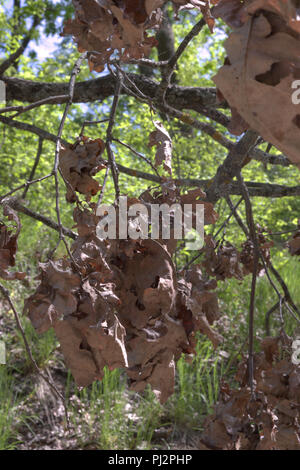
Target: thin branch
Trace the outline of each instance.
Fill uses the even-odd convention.
[[[92,121],[84,121],[79,135],[82,136],[83,136],[84,131],[86,126],[92,126],[107,122],[110,120],[108,119],[102,119],[104,120]]]
[[[25,346],[26,352],[33,367],[38,374],[49,386],[60,399],[62,402],[64,409],[66,421],[68,428],[70,428],[68,413],[66,404],[65,399],[61,393],[58,390],[54,383],[46,376],[42,372],[36,362],[33,356],[31,349],[27,340],[26,335],[20,320],[19,315],[12,301],[8,291],[1,283],[0,286],[0,291],[9,304],[14,314],[17,326],[20,332]]]
[[[64,244],[69,256],[73,263],[74,266],[78,271],[76,262],[71,253],[67,243],[65,239],[63,228],[61,221],[59,199],[59,186],[58,175],[59,159],[59,155],[61,148],[61,139],[66,119],[73,101],[76,78],[80,71],[81,64],[87,58],[87,53],[83,53],[76,61],[71,74],[69,85],[69,98],[64,110],[63,115],[61,119],[59,127],[56,141],[55,156],[54,161],[53,172],[55,183],[55,200],[57,220],[59,228],[59,240],[58,245],[61,239]],[[52,256],[57,247],[51,252],[50,257]],[[70,182],[65,182],[68,184]]]
[[[58,104],[63,103],[66,98],[68,98],[68,95],[58,95],[60,96],[55,96],[47,98],[41,100],[26,106],[10,106],[5,108],[1,108],[0,110],[0,114],[16,111],[16,113],[10,118],[14,118],[23,113],[46,104]]]
[[[35,212],[29,208],[23,205],[18,199],[14,198],[5,199],[5,203],[7,203],[11,207],[17,211],[22,213],[25,215],[41,222],[45,225],[59,232],[60,232],[60,228],[58,224],[52,220],[47,217]],[[71,230],[62,226],[61,228],[64,235],[74,240],[77,238],[77,234]]]
[[[110,167],[111,166],[107,165],[105,175],[102,186],[101,191],[99,196],[97,205],[100,206],[102,202],[104,195],[105,190],[108,178],[110,169]]]
[[[29,182],[33,181],[33,180],[35,173],[36,170],[39,163],[43,148],[43,138],[39,137],[38,147],[36,157],[28,180]],[[30,186],[29,184],[26,184],[24,191],[22,195],[22,199],[25,199]]]
[[[130,150],[133,154],[137,156],[143,160],[149,165],[159,178],[160,178],[160,176],[157,170],[150,160],[146,157],[140,153],[138,152],[129,145],[119,140],[120,139],[113,138],[112,140],[119,143],[120,144]]]
[[[114,154],[111,147],[112,139],[113,139],[112,132],[115,122],[115,118],[119,101],[120,95],[122,89],[123,81],[118,69],[116,75],[117,76],[114,97],[110,113],[109,123],[107,128],[106,137],[106,146],[108,157],[109,163],[112,173],[114,183],[116,200],[118,201],[120,192],[118,181],[118,175],[119,171],[116,163]]]
[[[219,229],[218,229],[217,233],[213,235],[213,238],[216,239],[219,234],[223,229],[227,225],[234,214],[234,213],[237,209],[243,200],[243,196],[242,199],[241,197],[234,207],[230,200],[231,206],[231,208],[230,206],[231,211],[230,213]]]
[[[6,198],[7,198],[16,192],[24,188],[26,188],[33,184],[35,184],[49,178],[53,176],[53,173],[51,173],[47,175],[37,179],[30,181],[28,181],[20,185],[16,188],[13,189],[4,195],[2,196],[0,196],[0,203]]]
[[[270,263],[270,269],[273,274],[282,288],[284,295],[285,302],[291,306],[293,310],[297,313],[299,320],[300,318],[300,312],[298,308],[292,299],[292,297],[287,286],[285,282],[278,271],[276,269],[272,263]]]
[[[45,140],[51,141],[55,143],[57,142],[58,138],[57,136],[34,125],[26,123],[2,116],[0,116],[0,122],[1,122],[11,127],[28,132],[35,134],[41,137]],[[61,144],[65,145],[69,145],[67,141],[60,139]]]
[[[255,305],[256,283],[258,266],[260,254],[259,244],[255,226],[252,207],[249,195],[248,190],[240,173],[236,176],[241,187],[242,192],[245,203],[247,222],[249,229],[250,237],[253,244],[253,269],[251,286],[251,290],[249,312],[249,348],[248,352],[249,356],[248,360],[249,368],[249,384],[251,391],[252,398],[254,395],[254,328]]]
[[[166,93],[171,83],[171,78],[173,74],[176,65],[179,59],[194,37],[198,35],[207,22],[202,18],[191,30],[183,40],[177,49],[174,54],[169,60],[167,65],[163,71],[163,78],[159,87],[157,91],[156,96],[157,100],[165,104]]]

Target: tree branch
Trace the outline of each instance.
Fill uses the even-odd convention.
[[[207,199],[214,204],[219,198],[227,195],[229,190],[232,179],[239,174],[241,168],[252,147],[254,147],[258,139],[258,135],[254,131],[248,130],[235,146],[230,151],[224,162],[220,165],[214,178],[207,192]]]
[[[60,226],[55,222],[47,217],[33,211],[27,207],[24,206],[18,199],[14,198],[4,200],[8,205],[17,211],[23,213],[23,214],[41,222],[47,226],[59,232],[60,232]],[[62,226],[61,228],[64,235],[74,240],[77,238],[77,234],[71,230],[66,228]]]
[[[28,33],[23,39],[20,47],[12,54],[5,60],[4,60],[0,66],[0,76],[2,76],[11,65],[23,54],[27,47],[31,39],[32,33],[40,23],[41,22],[41,18],[37,16],[34,16],[33,20],[32,25]]]
[[[300,196],[300,185],[288,187],[283,185],[266,183],[246,182],[249,192],[250,197],[271,197],[275,198]],[[1,116],[0,117],[0,122],[15,128],[36,134],[46,140],[56,143],[57,139],[57,136],[36,126],[26,123]],[[123,166],[122,164],[117,164],[119,171],[130,176],[143,179],[160,184],[162,180],[159,176]],[[175,179],[177,184],[189,187],[191,186],[200,187],[207,191],[213,180],[199,179],[181,178],[183,179]],[[241,191],[238,184],[234,182],[229,182],[228,189],[230,195],[241,195]],[[71,144],[64,139],[60,139],[61,143],[67,146]],[[256,148],[250,152],[251,156],[258,150]]]

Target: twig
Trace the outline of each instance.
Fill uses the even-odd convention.
[[[9,117],[14,118],[21,114],[37,107],[39,107],[45,104],[59,104],[63,102],[67,97],[68,99],[68,95],[59,95],[57,96],[51,96],[47,98],[38,101],[29,105],[25,106],[12,106],[0,109],[0,114],[2,114],[8,112],[16,111],[16,113],[12,116]]]
[[[84,121],[84,122],[81,129],[79,136],[83,136],[83,133],[86,126],[90,126],[97,125],[101,123],[104,123],[109,121],[109,119],[102,119],[104,120],[92,121]]]
[[[297,314],[300,320],[300,312],[298,308],[293,301],[291,295],[287,286],[280,274],[273,265],[272,263],[269,263],[271,272],[272,272],[281,286],[283,290],[284,294],[285,302],[288,303]]]
[[[16,188],[13,189],[4,195],[2,196],[0,196],[0,204],[2,200],[10,196],[16,192],[24,188],[28,187],[33,184],[35,184],[49,178],[53,176],[53,173],[51,173],[47,175],[37,179],[31,181],[27,181],[27,182],[20,185]]]
[[[120,191],[118,181],[118,176],[119,172],[116,163],[114,154],[111,147],[113,137],[112,132],[115,122],[115,118],[123,83],[122,76],[121,78],[120,74],[118,70],[117,73],[115,91],[114,97],[110,113],[109,123],[107,128],[106,137],[106,146],[108,157],[109,162],[111,169],[114,183],[116,200],[119,200]]]
[[[98,201],[97,206],[100,206],[102,202],[104,195],[105,190],[107,181],[108,179],[110,168],[109,164],[108,166],[107,164],[105,176],[103,182],[103,183],[99,197]]]
[[[70,251],[67,243],[65,239],[62,225],[61,221],[59,201],[59,184],[58,177],[59,155],[61,148],[61,139],[63,130],[68,113],[71,106],[73,102],[74,90],[77,75],[80,71],[81,64],[87,58],[87,53],[84,53],[76,62],[73,68],[69,84],[69,99],[65,107],[60,123],[57,136],[56,143],[55,156],[54,161],[53,172],[55,183],[55,192],[56,210],[57,220],[59,228],[59,243],[61,239],[64,244],[70,258],[78,271],[76,262],[72,255]],[[50,253],[50,257],[52,256],[57,247]]]
[[[22,213],[25,215],[41,222],[45,225],[59,232],[60,232],[60,228],[58,224],[52,220],[47,217],[33,211],[27,207],[22,204],[19,200],[13,197],[9,199],[4,199],[5,203],[6,203],[11,207],[17,211]],[[77,234],[71,230],[62,226],[61,228],[64,235],[74,240],[77,238]]]
[[[159,178],[160,178],[160,176],[157,170],[150,160],[146,157],[131,147],[130,145],[123,142],[118,139],[114,138],[112,140],[119,143],[120,144],[130,150],[133,154],[137,156],[143,160],[149,165]]]
[[[49,386],[54,392],[61,400],[64,408],[65,416],[68,429],[70,429],[70,425],[67,408],[65,400],[63,396],[58,390],[54,383],[45,376],[41,371],[34,358],[25,333],[19,317],[19,315],[12,301],[8,291],[1,283],[0,285],[0,290],[3,296],[9,304],[14,314],[17,326],[20,332],[25,346],[26,352],[28,356],[31,363],[38,374]]]
[[[28,180],[29,182],[33,181],[33,180],[35,173],[36,170],[39,163],[43,148],[43,138],[41,137],[39,137],[38,147],[36,157]],[[27,184],[22,195],[22,199],[25,199],[30,186],[31,185]]]
[[[32,32],[33,32],[40,23],[42,19],[42,16],[41,18],[36,15],[35,15],[31,26],[29,30],[27,35],[23,38],[21,45],[18,49],[5,60],[4,60],[0,66],[0,76],[2,76],[11,65],[23,54],[27,47],[31,39]]]
[[[241,187],[242,192],[245,203],[247,222],[249,229],[250,235],[253,245],[254,250],[253,257],[253,270],[251,288],[250,302],[249,313],[249,355],[248,362],[249,360],[249,383],[251,391],[251,396],[254,397],[254,362],[253,364],[254,356],[254,326],[255,304],[256,283],[257,277],[257,272],[259,260],[260,255],[259,244],[254,221],[252,207],[248,191],[240,172],[237,177],[239,183]]]
[[[231,211],[229,215],[218,230],[216,234],[213,235],[214,239],[216,239],[219,234],[222,230],[228,223],[232,217],[234,213],[239,206],[243,200],[243,196],[242,199],[241,197],[234,207],[230,200],[230,206]],[[227,199],[231,200],[229,198]]]
[[[164,70],[163,74],[163,78],[159,87],[156,93],[156,100],[165,104],[165,99],[167,90],[171,83],[171,78],[173,74],[176,65],[179,59],[189,44],[195,36],[197,36],[202,29],[206,23],[202,17],[201,19],[191,30],[183,40],[177,49],[174,54],[169,60]]]

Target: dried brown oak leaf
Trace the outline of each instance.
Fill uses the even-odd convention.
[[[75,290],[80,286],[80,278],[78,274],[74,273],[68,260],[63,259],[55,262],[50,260],[48,263],[40,263],[40,274],[38,277],[41,281],[35,293],[26,300],[23,311],[27,312],[32,323],[35,328],[39,333],[43,333],[53,326],[56,320],[61,317],[69,315],[77,310],[77,299],[75,295]]]
[[[161,12],[159,8],[165,2],[157,0],[101,0],[101,2],[96,0],[73,0],[73,4],[75,9],[75,19],[66,21],[62,35],[67,35],[71,34],[74,38],[80,52],[91,51],[89,58],[89,62],[90,70],[103,71],[105,65],[115,51],[118,51],[121,59],[126,60],[132,58],[138,59],[149,55],[152,47],[157,44],[155,37],[147,37],[146,30],[158,26],[161,20]]]
[[[86,386],[92,383],[95,379],[101,380],[104,375],[103,369],[106,365],[111,370],[120,367],[127,367],[127,356],[124,344],[125,330],[120,323],[116,316],[108,316],[106,320],[95,323],[95,317],[92,315],[88,315],[84,318],[80,319],[71,316],[61,321],[55,323],[54,328],[59,341],[67,364],[71,371],[78,386]]]
[[[172,176],[172,141],[170,135],[164,127],[162,123],[158,121],[154,121],[153,123],[157,129],[151,133],[149,137],[149,142],[148,146],[151,147],[156,146],[157,148],[155,159],[155,166],[156,168],[163,163],[165,170]]]
[[[242,280],[243,274],[240,264],[240,256],[237,250],[231,243],[227,242],[223,243],[216,249],[216,242],[210,237],[206,237],[205,252],[205,258],[202,264],[206,271],[209,276],[216,277],[216,280],[223,280],[234,277],[238,279],[238,280]]]
[[[98,192],[101,188],[98,182],[91,177],[107,166],[104,161],[100,156],[103,152],[105,148],[104,142],[100,139],[93,140],[83,137],[74,142],[76,143],[67,147],[62,147],[59,154],[59,167],[66,183],[67,189],[66,198],[68,202],[75,202],[76,198],[75,191],[85,195],[88,200]]]
[[[221,0],[214,10],[214,15],[219,16],[234,28],[225,44],[228,57],[225,64],[213,79],[219,89],[235,113],[236,130],[231,125],[231,132],[239,134],[249,127],[258,132],[264,139],[286,154],[289,159],[298,166],[300,165],[299,149],[300,143],[300,116],[298,108],[292,101],[292,84],[295,80],[300,78],[300,22],[295,3],[291,0],[248,0],[241,2],[237,0]],[[248,124],[243,127],[237,118],[236,113]]]
[[[215,348],[223,341],[223,337],[216,331],[210,328],[214,321],[218,319],[220,315],[217,297],[213,291],[217,285],[216,280],[204,281],[199,265],[195,265],[185,272],[185,277],[178,282],[178,290],[179,296],[177,301],[178,305],[179,317],[182,321],[188,335],[194,334],[197,330],[206,335],[211,341]]]
[[[243,272],[245,275],[253,273],[254,267],[254,246],[252,240],[248,239],[242,244],[242,249],[240,255],[240,260],[243,266]],[[264,258],[266,265],[269,263],[271,254],[270,253],[270,249],[274,243],[267,240],[263,233],[264,230],[257,224],[257,234],[260,251]],[[257,269],[257,275],[260,276],[264,275],[265,269],[263,263],[259,262]]]
[[[17,227],[13,228],[10,228],[4,223],[0,221],[0,277],[6,280],[20,280],[25,279],[26,273],[18,272],[8,272],[7,268],[15,266],[15,257],[17,249],[17,241],[21,228],[20,220],[16,212],[8,205],[4,205],[3,210],[3,215],[7,217],[9,221],[13,221]]]

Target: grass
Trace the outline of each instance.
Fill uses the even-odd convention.
[[[15,449],[17,445],[16,432],[14,425],[16,417],[17,401],[14,392],[14,380],[12,376],[5,365],[0,365],[0,450],[11,450]]]
[[[188,363],[182,355],[177,364],[177,379],[176,388],[174,396],[170,398],[168,406],[170,417],[170,421],[179,427],[183,426],[195,430],[199,430],[203,421],[203,417],[212,412],[213,406],[217,401],[219,390],[219,380],[222,374],[224,367],[224,362],[221,356],[213,350],[211,343],[204,337],[200,337],[196,349],[196,353],[191,363]]]
[[[21,321],[27,339],[37,364],[40,368],[44,368],[49,362],[53,358],[53,353],[58,346],[58,342],[56,338],[55,333],[53,329],[48,330],[48,331],[41,335],[37,334],[31,323],[28,319],[23,317]],[[17,330],[17,334],[19,342],[22,346],[22,350],[23,366],[28,371],[32,370],[32,364],[30,361],[26,352],[22,336],[19,330]]]
[[[127,449],[148,448],[153,433],[159,422],[162,408],[155,398],[151,390],[147,389],[143,398],[135,393],[128,391],[126,387],[125,375],[119,370],[110,371],[105,367],[103,381],[94,383],[89,387],[79,390],[75,387],[75,395],[69,394],[74,385],[70,373],[68,374],[67,387],[67,396],[71,421],[75,427],[81,426],[81,436],[79,440],[80,447],[85,447],[91,445],[99,449]]]

